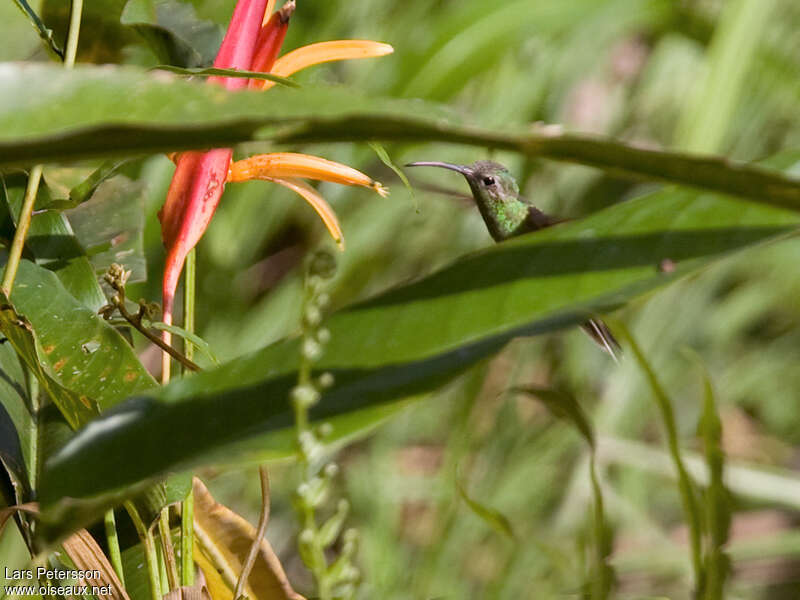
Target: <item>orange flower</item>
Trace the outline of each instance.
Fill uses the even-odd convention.
[[[321,195],[302,180],[307,178],[368,187],[383,195],[387,195],[384,187],[359,171],[331,161],[303,154],[279,153],[260,155],[232,163],[232,149],[217,149],[207,152],[186,152],[172,157],[176,162],[176,170],[164,205],[159,213],[167,255],[162,285],[163,317],[165,323],[171,324],[174,305],[174,296],[187,254],[198,242],[208,226],[222,195],[225,183],[261,179],[282,185],[299,194],[315,209],[338,244],[343,248],[343,237],[336,215]],[[286,76],[313,65],[331,61],[382,56],[393,52],[391,45],[361,40],[346,40],[313,44],[278,57],[295,5],[294,0],[288,0],[280,10],[273,12],[275,0],[239,0],[214,65],[219,68],[256,71]],[[234,90],[246,87],[267,90],[274,84],[270,81],[225,77],[213,77],[208,80]],[[162,380],[169,380],[170,358],[165,352],[162,361]],[[171,335],[165,331],[162,336],[167,343],[171,343]]]

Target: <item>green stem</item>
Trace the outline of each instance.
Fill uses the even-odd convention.
[[[36,165],[30,170],[26,191],[9,255],[0,289],[6,297],[10,298],[11,292],[16,275],[30,225],[35,202],[41,178],[43,165]]]
[[[190,490],[186,498],[182,503],[181,540],[181,585],[190,587],[194,585],[193,537],[194,539],[193,522],[193,492]]]
[[[111,509],[106,512],[104,520],[105,528],[110,560],[113,567],[123,587],[125,587],[125,582],[120,549],[116,526],[114,511]]]
[[[160,541],[166,569],[166,573],[169,590],[177,590],[179,586],[179,580],[177,566],[171,536],[169,521],[169,507],[164,507],[161,511],[158,526]]]
[[[196,252],[194,248],[187,254],[184,271],[184,323],[183,328],[190,333],[195,333],[195,307],[196,285]],[[184,355],[187,359],[192,360],[194,353],[194,346],[190,340],[184,338]]]
[[[64,62],[65,68],[70,69],[74,66],[77,50],[82,13],[83,0],[72,0],[71,9],[70,24],[65,53]]]
[[[154,539],[152,533],[144,524],[135,506],[130,501],[126,501],[124,505],[137,531],[143,546],[147,568],[151,595],[151,600],[161,600],[161,587],[159,569],[159,563]]]
[[[194,572],[193,549],[194,534],[193,529],[193,492],[191,489],[182,504],[181,519],[181,582],[183,586],[194,586]],[[194,333],[195,327],[196,268],[196,252],[194,248],[187,255],[184,271],[184,329],[190,333]],[[194,353],[194,344],[189,340],[184,338],[184,354],[188,360],[192,360]]]

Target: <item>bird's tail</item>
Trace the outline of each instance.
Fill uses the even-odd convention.
[[[582,325],[585,332],[603,349],[611,355],[615,362],[618,362],[621,354],[621,346],[603,321],[596,319],[591,319]]]

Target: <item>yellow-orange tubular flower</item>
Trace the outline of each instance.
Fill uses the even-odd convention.
[[[207,152],[187,152],[171,157],[178,165],[165,203],[160,213],[163,240],[168,251],[162,286],[164,321],[171,324],[175,292],[187,253],[195,246],[208,226],[226,183],[259,179],[274,182],[293,190],[306,200],[320,216],[336,242],[343,248],[342,232],[335,214],[319,193],[301,180],[306,178],[367,187],[384,196],[387,190],[379,183],[350,167],[308,155],[289,153],[259,155],[231,163],[232,151],[228,149],[218,149]],[[278,10],[273,12],[275,0],[238,0],[230,26],[214,66],[264,72],[286,76],[313,65],[332,61],[383,56],[392,52],[392,47],[383,43],[361,40],[346,40],[320,43],[300,48],[277,59],[295,5],[294,0],[289,0]],[[268,89],[273,82],[216,77],[209,80],[232,89],[244,87]],[[162,364],[162,378],[169,379],[170,358],[165,352]],[[169,344],[171,335],[164,331],[164,340]]]

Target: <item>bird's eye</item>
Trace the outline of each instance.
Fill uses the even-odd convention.
[[[483,184],[487,186],[491,186],[495,184],[495,180],[494,177],[488,176],[487,176],[483,178]]]

